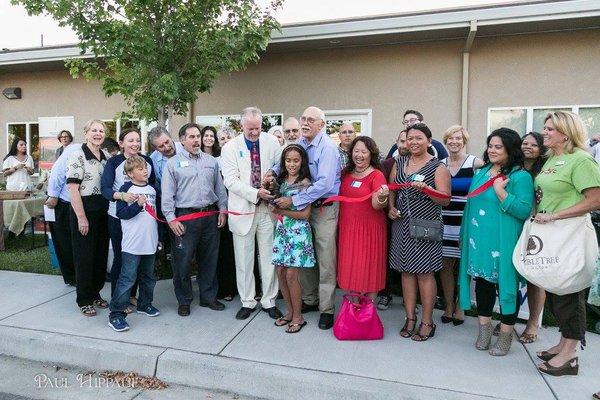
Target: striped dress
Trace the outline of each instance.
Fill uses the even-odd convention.
[[[413,218],[441,221],[441,207],[437,205],[425,194],[413,188],[401,189],[397,194],[395,207],[399,210],[400,216],[392,222],[392,239],[390,249],[390,266],[397,271],[409,273],[430,273],[442,269],[442,242],[415,240],[409,236],[409,221],[407,203],[407,196],[410,203],[410,213]],[[404,171],[404,167],[409,162],[410,156],[401,156],[396,160],[397,174],[394,183],[413,182],[416,175],[421,175],[425,183],[435,189],[435,171],[441,163],[438,159],[433,158],[422,167],[417,173],[407,176]]]
[[[452,198],[450,204],[442,209],[442,214],[444,226],[443,239],[443,247],[442,252],[444,257],[455,258],[460,258],[459,238],[463,214],[467,199],[466,196],[468,193],[474,173],[473,165],[476,157],[468,154],[462,165],[455,175],[451,176],[451,188]],[[442,164],[448,165],[448,158],[441,160]]]

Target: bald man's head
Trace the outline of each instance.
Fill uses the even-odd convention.
[[[304,111],[300,120],[301,126],[302,134],[309,142],[322,130],[325,125],[325,116],[323,111],[317,107],[311,106]]]
[[[297,119],[293,117],[288,117],[285,121],[282,126],[283,131],[285,139],[288,143],[296,143],[299,138],[300,132],[300,125]]]

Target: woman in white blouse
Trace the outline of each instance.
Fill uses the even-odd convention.
[[[6,177],[6,190],[13,191],[24,191],[31,190],[32,186],[32,182],[30,177],[34,172],[34,166],[32,158],[27,153],[27,145],[25,141],[17,137],[12,144],[9,152],[5,158],[4,158],[2,167],[4,176]]]

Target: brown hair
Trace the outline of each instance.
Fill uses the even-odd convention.
[[[134,155],[126,159],[124,167],[126,173],[128,174],[134,170],[135,168],[143,166],[144,168],[146,165],[146,161],[143,157],[138,155]]]

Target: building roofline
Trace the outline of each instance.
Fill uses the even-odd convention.
[[[463,28],[468,31],[472,21],[476,21],[478,26],[486,26],[571,19],[600,16],[600,2],[596,0],[561,0],[543,1],[539,0],[520,3],[503,3],[474,7],[466,7],[374,16],[283,25],[280,31],[274,31],[269,44],[280,44],[344,38],[366,37],[375,35],[400,34],[409,32],[442,31],[450,29]],[[92,57],[91,53],[82,54],[77,44],[41,47],[0,51],[0,66],[61,61],[67,58],[85,58]]]

